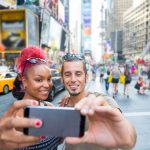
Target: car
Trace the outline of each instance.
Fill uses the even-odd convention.
[[[57,70],[59,69],[51,69],[53,68],[50,69],[52,80],[53,85],[50,91],[49,95],[47,99],[47,101],[53,101],[55,95],[60,91],[65,89],[64,85],[61,79],[61,73]]]
[[[2,72],[4,73],[0,73],[0,93],[7,94],[9,91],[13,89],[13,83],[17,75],[17,73],[13,72]]]
[[[13,85],[12,94],[14,97],[15,98],[18,100],[24,99],[23,98],[25,93],[24,90],[22,82],[19,76],[18,74],[14,81]]]

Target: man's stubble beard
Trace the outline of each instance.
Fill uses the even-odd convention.
[[[69,92],[70,96],[76,96],[80,95],[80,91],[79,93],[73,93]]]

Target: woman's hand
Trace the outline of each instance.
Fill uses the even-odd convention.
[[[28,119],[23,117],[23,113],[18,116],[17,113],[25,107],[28,106],[38,105],[38,102],[33,100],[22,100],[20,101],[16,101],[0,119],[0,146],[1,150],[11,149],[25,147],[37,143],[40,139],[39,137],[29,136],[24,135],[22,131],[23,128],[28,128],[30,127],[37,128],[41,127],[42,123],[40,120],[36,119]],[[40,121],[40,126],[39,124]]]
[[[102,147],[109,148],[131,148],[135,145],[136,141],[136,133],[134,128],[133,127],[127,120],[119,110],[118,108],[114,108],[111,106],[109,104],[105,99],[103,96],[101,96],[95,97],[95,95],[91,95],[86,98],[83,99],[74,107],[78,110],[84,115],[87,116],[88,122],[88,129],[85,133],[83,137],[79,138],[66,138],[66,141],[71,144],[86,143],[96,144]]]

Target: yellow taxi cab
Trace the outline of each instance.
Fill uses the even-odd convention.
[[[0,93],[6,94],[11,90],[13,89],[13,83],[17,75],[17,73],[13,72],[4,72],[6,73],[1,73],[0,76]]]

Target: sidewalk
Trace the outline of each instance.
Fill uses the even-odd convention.
[[[94,82],[90,76],[90,78],[87,84],[86,89],[91,92],[98,92],[103,93],[108,95],[113,96],[113,90],[112,83],[110,83],[109,88],[108,94],[107,92],[106,94],[105,85],[105,81],[101,82],[100,83],[100,79],[98,75],[97,75],[96,79]],[[138,81],[138,76],[134,76],[133,75],[132,80],[130,84],[130,91],[129,93],[130,95],[137,94],[137,91],[134,87],[136,83],[137,79]],[[124,84],[118,83],[118,95],[119,95],[122,96],[120,95],[125,96],[123,95],[124,89]],[[147,76],[143,76],[144,80],[146,80],[147,83],[148,81]],[[149,92],[147,89],[146,93]]]

